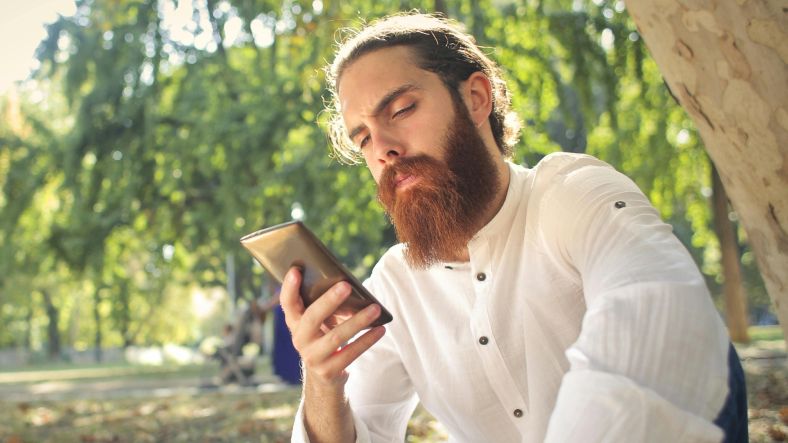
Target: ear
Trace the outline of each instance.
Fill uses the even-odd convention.
[[[480,71],[476,71],[467,78],[463,84],[463,91],[470,116],[474,123],[478,127],[487,122],[492,110],[492,86],[488,77]]]

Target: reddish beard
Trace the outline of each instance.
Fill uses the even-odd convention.
[[[394,225],[398,240],[406,245],[405,257],[411,267],[423,269],[442,261],[454,261],[464,256],[467,244],[483,225],[499,182],[498,171],[483,141],[472,122],[463,103],[454,98],[454,120],[446,132],[444,144],[445,163],[426,155],[401,158],[383,171],[378,189],[378,197]],[[397,177],[406,177],[410,175],[418,180],[401,191],[397,191]]]

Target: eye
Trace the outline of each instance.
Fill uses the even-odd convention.
[[[414,103],[401,109],[396,112],[392,115],[392,119],[402,116],[415,109],[416,104]]]
[[[367,135],[360,140],[358,144],[359,148],[363,148],[366,146],[370,139],[370,137],[371,136]]]

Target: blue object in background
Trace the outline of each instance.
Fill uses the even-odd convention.
[[[277,304],[273,309],[274,322],[272,360],[273,372],[284,382],[290,384],[301,384],[301,370],[300,357],[292,343],[290,332],[285,323],[285,317],[281,305]]]

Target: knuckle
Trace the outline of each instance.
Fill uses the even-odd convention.
[[[307,353],[307,350],[310,343],[309,341],[304,339],[297,334],[293,334],[291,338],[292,343],[295,349],[301,354]]]
[[[314,369],[313,369],[316,365],[313,357],[309,355],[302,355],[301,358],[304,366],[313,370],[314,372]]]
[[[344,345],[346,341],[345,339],[336,332],[336,328],[328,334],[327,335],[328,340],[331,345],[334,349],[338,348]]]

